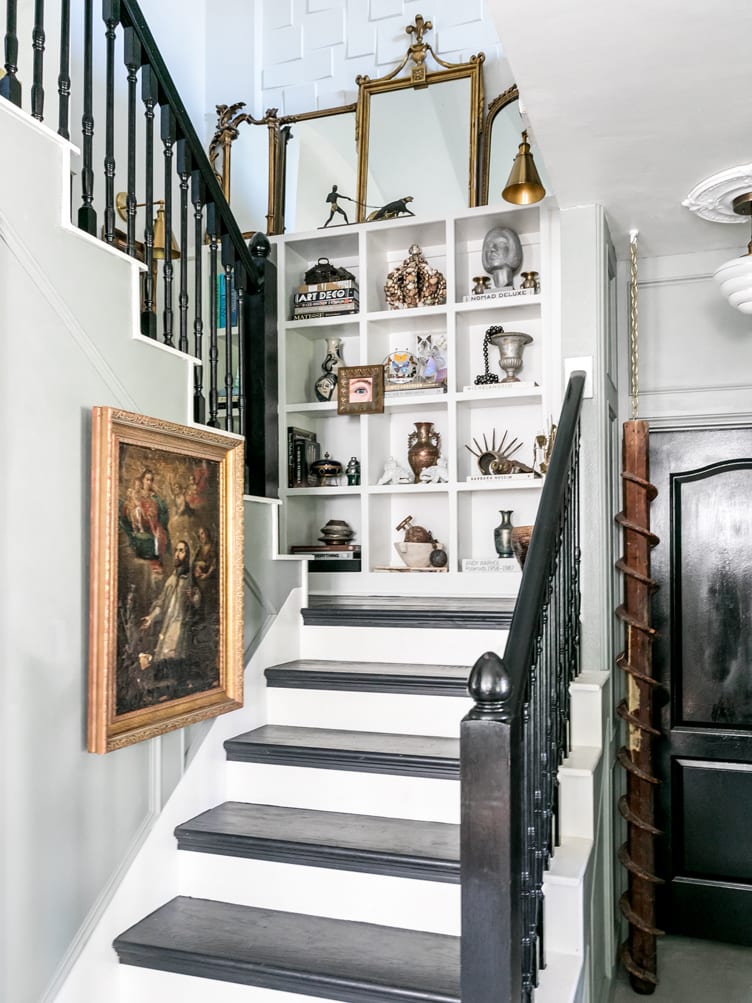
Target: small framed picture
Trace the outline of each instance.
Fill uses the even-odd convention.
[[[337,370],[338,414],[375,414],[384,412],[384,376],[383,365],[367,365],[365,366],[341,367]]]

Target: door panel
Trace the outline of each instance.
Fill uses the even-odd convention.
[[[651,479],[660,492],[651,509],[651,528],[662,540],[653,553],[653,578],[660,584],[653,601],[653,623],[659,634],[654,647],[654,672],[663,687],[655,696],[663,737],[656,742],[656,769],[662,783],[658,789],[657,820],[665,834],[656,845],[660,873],[667,881],[659,896],[659,923],[673,932],[752,944],[752,839],[749,834],[752,799],[752,427],[651,431],[650,449]]]

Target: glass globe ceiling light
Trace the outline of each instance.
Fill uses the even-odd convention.
[[[682,204],[703,218],[716,222],[737,223],[744,221],[740,217],[748,216],[752,218],[752,163],[733,168],[710,177],[699,183],[689,194]],[[745,254],[724,263],[714,273],[714,277],[731,306],[746,314],[752,314],[752,239]]]
[[[752,240],[749,241],[746,254],[726,262],[719,267],[714,273],[714,277],[730,304],[741,312],[747,314],[752,314]],[[735,213],[752,217],[752,192],[746,192],[733,200],[733,208]]]

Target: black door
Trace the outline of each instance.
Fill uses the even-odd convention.
[[[659,923],[671,932],[752,945],[752,427],[651,431],[650,446],[651,479],[660,493],[651,508],[652,529],[662,540],[653,552],[653,578],[660,584],[653,601],[653,624],[660,635],[654,646],[654,671],[663,688],[656,691],[659,723],[666,737],[656,740],[656,770],[663,784],[658,788],[657,821],[666,834],[657,841],[658,866],[666,884],[659,893]]]

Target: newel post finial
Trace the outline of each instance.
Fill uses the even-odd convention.
[[[476,705],[472,716],[489,716],[505,718],[508,716],[508,705],[512,695],[512,682],[502,658],[493,651],[488,651],[479,657],[472,669],[468,681],[468,690]]]

